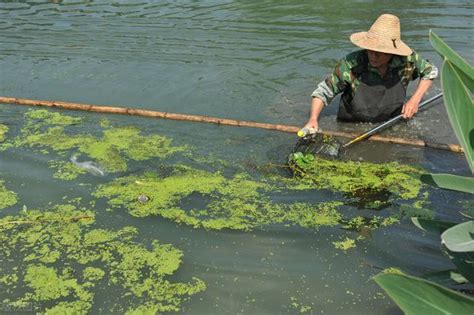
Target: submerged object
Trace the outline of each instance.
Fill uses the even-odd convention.
[[[137,199],[140,203],[144,203],[148,201],[149,201],[149,197],[145,195],[139,195]]]
[[[104,176],[105,172],[102,170],[98,164],[92,161],[85,161],[81,162],[77,161],[77,154],[74,154],[70,159],[71,162],[76,166],[87,171],[89,173],[95,176]]]

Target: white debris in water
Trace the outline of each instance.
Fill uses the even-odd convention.
[[[77,156],[75,153],[70,159],[71,162],[76,166],[85,170],[91,174],[95,176],[104,176],[105,172],[102,170],[98,164],[92,161],[87,161],[81,162],[77,161]]]

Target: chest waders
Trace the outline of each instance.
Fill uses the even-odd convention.
[[[392,73],[386,73],[385,77],[375,83],[370,83],[369,78],[368,67],[364,67],[358,76],[360,83],[352,100],[349,92],[345,92],[342,96],[339,105],[339,109],[337,118],[341,121],[360,122],[382,122],[400,114],[406,95],[406,90],[402,83],[397,69],[392,69]]]

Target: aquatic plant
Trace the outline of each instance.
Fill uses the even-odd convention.
[[[178,270],[183,253],[172,246],[153,241],[149,248],[136,242],[137,228],[125,227],[119,230],[107,230],[94,227],[95,223],[94,213],[86,209],[79,209],[71,205],[62,205],[46,211],[34,210],[26,210],[15,216],[6,216],[0,219],[0,282],[7,297],[2,303],[13,308],[28,304],[35,306],[35,311],[43,311],[47,314],[89,313],[93,306],[97,307],[94,298],[95,294],[106,288],[117,293],[117,300],[107,300],[107,308],[112,312],[130,312],[147,310],[153,313],[180,310],[182,302],[197,293],[205,290],[205,284],[202,280],[195,278],[189,283],[173,282],[168,278]],[[127,309],[122,309],[119,305],[126,305]],[[20,297],[17,292],[23,292]]]
[[[300,152],[290,154],[289,165],[297,177],[301,184],[305,184],[309,187],[321,189],[328,189],[344,193],[346,196],[357,198],[360,200],[378,200],[383,205],[382,201],[388,198],[379,198],[384,195],[389,195],[388,201],[398,199],[412,199],[417,197],[422,186],[422,182],[417,177],[422,172],[418,169],[407,165],[403,165],[395,162],[381,164],[365,162],[334,160],[336,159],[326,159],[310,154],[304,154]]]
[[[337,248],[345,251],[351,248],[356,247],[355,240],[350,238],[347,238],[347,237],[342,241],[333,242],[334,246]]]
[[[60,161],[54,160],[49,162],[50,167],[55,169],[57,171],[53,174],[53,178],[55,178],[63,180],[72,180],[76,178],[80,175],[86,173],[86,170],[78,167],[72,163],[71,163],[67,161]]]
[[[15,192],[9,190],[5,187],[4,182],[3,180],[0,180],[0,210],[11,206],[17,203],[17,196]]]
[[[177,152],[184,151],[185,147],[172,146],[170,139],[160,135],[142,135],[140,129],[130,126],[113,127],[105,124],[100,124],[105,127],[100,138],[87,134],[78,134],[66,128],[81,122],[81,118],[69,116],[46,110],[32,110],[25,114],[26,124],[20,135],[11,141],[2,145],[1,149],[5,150],[12,147],[32,147],[46,154],[51,150],[63,156],[78,154],[87,156],[92,159],[108,173],[122,172],[127,170],[127,160],[141,161],[153,158],[165,158]],[[71,162],[59,161],[51,162],[51,166],[60,166],[55,178],[72,179],[85,172],[77,170],[79,168]]]
[[[433,46],[444,59],[442,68],[441,77],[445,104],[451,124],[462,146],[472,173],[474,173],[474,143],[473,139],[474,123],[474,103],[472,96],[474,89],[474,68],[455,52],[434,33],[430,31],[430,39]],[[432,314],[436,313],[451,314],[474,314],[474,299],[468,296],[449,289],[427,280],[402,274],[381,273],[373,278],[406,314]],[[464,214],[470,221],[459,223],[413,218],[414,224],[426,231],[440,234],[442,249],[458,270],[449,270],[436,273],[438,282],[459,284],[469,282],[474,283],[474,221],[472,216]],[[474,178],[458,176],[449,174],[426,174],[422,176],[422,180],[437,187],[474,194]]]
[[[277,224],[287,226],[298,226],[303,228],[317,230],[321,227],[337,227],[359,233],[357,237],[350,242],[343,240],[334,242],[335,248],[345,250],[355,247],[355,243],[370,235],[372,230],[385,227],[399,222],[399,214],[377,212],[378,216],[360,217],[349,213],[347,217],[340,208],[345,204],[341,201],[334,201],[314,203],[292,202],[279,202],[273,199],[274,195],[292,188],[293,182],[287,183],[279,177],[257,180],[243,174],[237,174],[230,178],[226,178],[219,172],[211,172],[183,166],[176,166],[175,170],[164,177],[151,172],[141,175],[136,175],[118,178],[108,183],[100,185],[93,195],[97,197],[105,197],[112,209],[126,209],[133,216],[141,217],[157,215],[177,223],[199,228],[214,230],[229,229],[247,231]]]
[[[292,223],[305,227],[331,226],[340,224],[341,215],[336,209],[342,202],[330,202],[313,205],[301,203],[293,204],[285,204],[273,202],[265,193],[277,189],[273,184],[260,181],[251,180],[247,175],[238,174],[228,180],[221,174],[182,166],[176,168],[173,173],[164,178],[149,172],[142,176],[138,175],[118,178],[111,182],[100,186],[93,195],[97,197],[106,197],[110,206],[114,208],[126,207],[131,215],[140,217],[154,215],[158,215],[178,223],[182,223],[195,227],[218,230],[223,229],[250,230],[256,227],[279,223]],[[189,206],[187,200],[192,200],[201,206]],[[143,195],[147,197],[147,201],[141,202],[138,197]]]
[[[9,129],[6,125],[0,124],[0,142],[3,142],[5,139],[5,135],[8,131]]]

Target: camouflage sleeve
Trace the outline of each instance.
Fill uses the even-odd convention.
[[[438,68],[432,63],[427,60],[421,58],[421,57],[418,53],[414,52],[413,53],[413,54],[408,57],[408,60],[414,63],[415,67],[414,76],[413,74],[413,79],[416,79],[418,77],[423,80],[430,80],[435,79],[438,75]]]
[[[338,62],[332,74],[328,75],[324,81],[320,82],[316,88],[311,95],[312,97],[316,97],[322,100],[325,106],[331,103],[333,99],[337,94],[342,92],[346,87],[351,77],[350,72],[351,67],[345,58]]]

